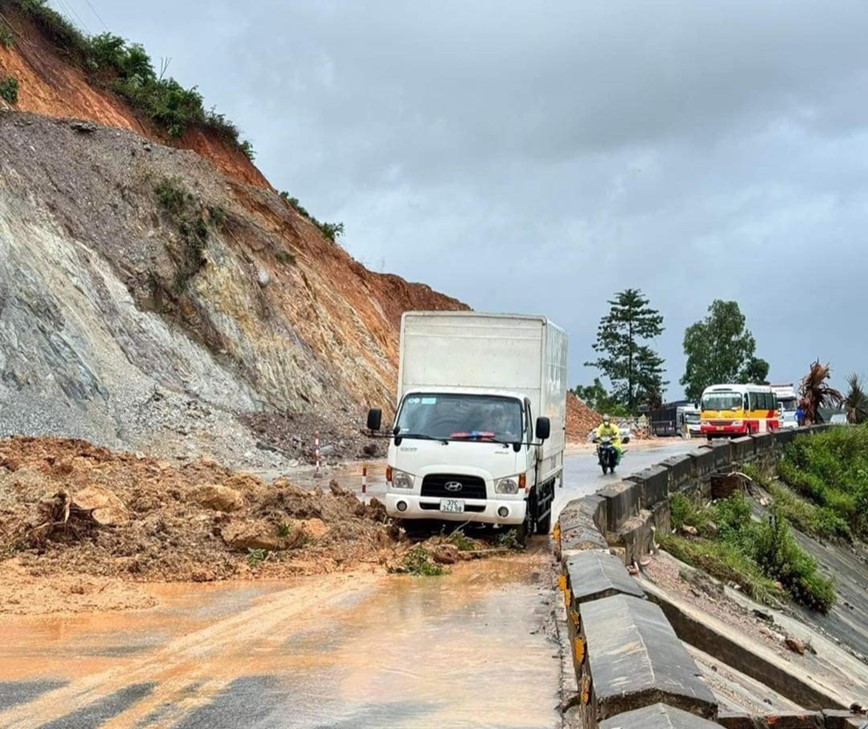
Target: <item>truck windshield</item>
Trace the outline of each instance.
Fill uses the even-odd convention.
[[[795,398],[791,399],[783,399],[779,398],[778,400],[782,410],[785,412],[795,412],[798,408],[797,400]]]
[[[714,392],[706,394],[702,400],[702,410],[707,411],[736,410],[741,410],[743,403],[742,394],[735,392],[727,392]]]
[[[404,398],[397,421],[398,433],[403,436],[455,440],[517,442],[522,440],[522,403],[517,399],[495,396],[434,393],[414,393]]]

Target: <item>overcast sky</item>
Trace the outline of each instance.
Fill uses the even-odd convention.
[[[135,3],[117,0],[52,0],[52,4],[94,34],[106,29],[143,43],[154,59],[171,58],[169,72],[235,121],[255,146],[258,165],[278,189],[286,189],[320,219],[345,223],[345,248],[372,269],[393,272],[458,297],[476,309],[547,314],[570,334],[571,384],[590,382],[594,373],[584,368],[606,300],[623,287],[640,287],[665,317],[666,332],[656,343],[669,367],[669,398],[681,397],[684,328],[704,315],[713,298],[737,299],[776,381],[797,381],[815,357],[831,362],[839,385],[850,371],[868,372],[868,337],[853,315],[865,316],[868,261],[868,2],[786,0],[707,2],[577,2],[284,0]]]

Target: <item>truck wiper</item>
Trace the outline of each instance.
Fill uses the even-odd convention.
[[[402,438],[420,439],[427,440],[431,440],[438,441],[444,444],[448,444],[448,439],[431,436],[426,434],[422,434],[406,433],[401,432],[395,434],[395,437]]]

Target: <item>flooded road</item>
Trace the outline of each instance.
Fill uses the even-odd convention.
[[[373,575],[341,575],[272,584],[173,585],[154,588],[162,607],[145,611],[83,616],[7,617],[0,621],[6,639],[0,649],[0,726],[7,727],[345,727],[559,727],[559,646],[551,637],[551,558],[542,539],[528,553],[458,565],[446,578],[420,578]]]
[[[369,574],[340,574],[292,581],[150,586],[160,606],[147,610],[101,614],[0,617],[0,727],[66,729],[98,727],[128,728],[347,727],[362,729],[461,727],[514,729],[560,727],[561,661],[553,620],[553,561],[547,537],[535,537],[526,552],[456,565],[448,576],[423,578]],[[556,512],[571,498],[594,491],[605,483],[591,452],[580,452],[567,459],[565,486],[557,492]],[[625,457],[623,473],[633,472],[697,444],[680,442],[632,451]],[[360,468],[335,474],[343,485],[361,490]],[[382,469],[370,471],[368,495],[383,493]]]

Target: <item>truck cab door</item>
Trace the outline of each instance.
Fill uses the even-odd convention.
[[[526,470],[528,481],[528,488],[534,486],[536,481],[536,468],[538,457],[538,451],[539,447],[535,445],[528,445],[526,455]],[[525,399],[525,442],[532,444],[535,438],[534,429],[534,420],[530,401]]]

